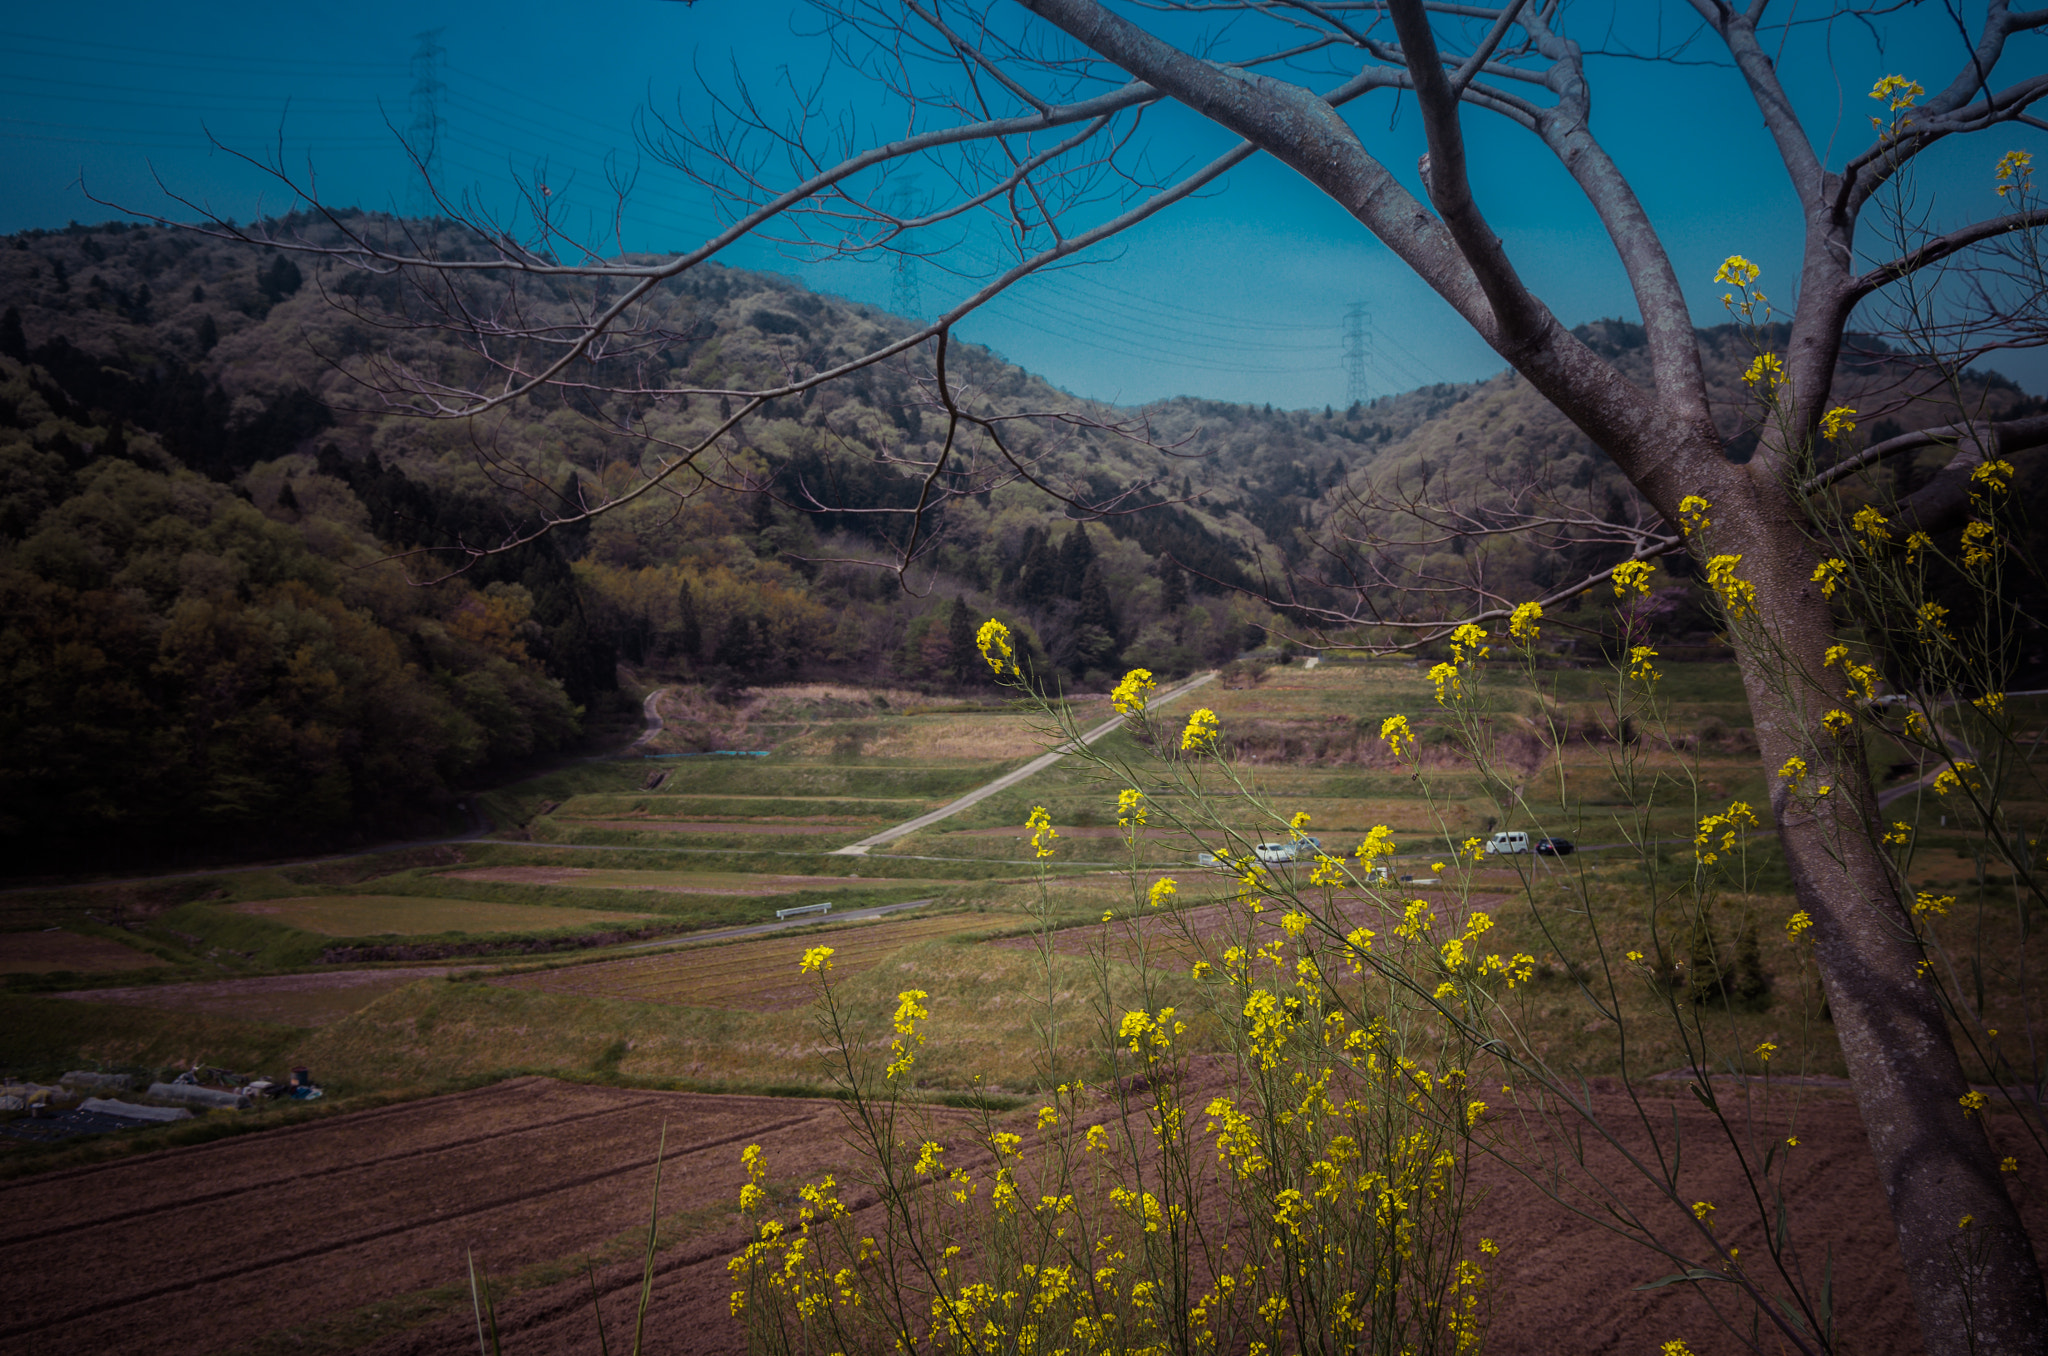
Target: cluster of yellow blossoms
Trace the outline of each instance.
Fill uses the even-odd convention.
[[[1704,865],[1711,865],[1718,860],[1719,854],[1732,851],[1745,830],[1759,828],[1759,820],[1747,802],[1734,801],[1725,811],[1702,818],[1695,837],[1696,857]],[[1716,835],[1720,835],[1718,847],[1713,846]]]
[[[981,626],[977,634],[977,646],[983,658],[997,675],[1016,672],[1017,667],[1013,643],[1008,628],[995,619],[990,619]]]
[[[1150,671],[1143,668],[1132,669],[1116,686],[1111,693],[1111,706],[1120,714],[1127,716],[1139,716],[1143,714],[1150,695],[1156,688],[1156,683]]]
[[[1616,598],[1624,598],[1631,588],[1645,597],[1650,592],[1648,578],[1655,570],[1655,565],[1649,561],[1635,560],[1615,566],[1610,574]]]
[[[1026,826],[1031,832],[1031,842],[1037,857],[1042,859],[1053,855],[1054,850],[1052,845],[1059,835],[1052,825],[1049,813],[1045,807],[1037,806],[1032,809],[1027,817]]]
[[[1757,596],[1754,584],[1739,577],[1736,571],[1743,558],[1742,554],[1721,554],[1710,558],[1707,568],[1708,583],[1719,598],[1726,614],[1732,620],[1740,620],[1757,614]]]
[[[1887,117],[1871,116],[1870,121],[1873,128],[1883,134],[1895,133],[1908,127],[1913,121],[1907,113],[1926,92],[1919,83],[1901,75],[1893,74],[1884,77],[1875,83],[1869,94],[1870,98],[1886,104]]]
[[[2023,150],[2013,150],[2002,155],[1995,168],[1995,177],[1998,182],[1997,195],[2003,198],[2013,193],[2024,195],[2030,186],[2030,179],[2032,159],[2031,153]]]

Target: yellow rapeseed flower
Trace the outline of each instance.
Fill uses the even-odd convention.
[[[1463,696],[1462,683],[1459,670],[1456,665],[1448,662],[1440,662],[1430,669],[1427,676],[1434,686],[1436,702],[1441,705],[1448,705],[1449,701]]]
[[[1821,435],[1830,440],[1838,440],[1854,430],[1858,426],[1851,418],[1857,411],[1847,407],[1833,407],[1824,415],[1820,427]]]
[[[1823,560],[1818,564],[1811,578],[1811,582],[1820,584],[1824,597],[1831,598],[1840,585],[1848,569],[1847,561],[1831,557]]]
[[[1135,789],[1125,788],[1119,792],[1117,809],[1119,826],[1128,828],[1143,826],[1146,822],[1147,811],[1143,803],[1143,794]]]
[[[1045,807],[1037,806],[1032,809],[1027,818],[1026,826],[1031,832],[1031,841],[1038,858],[1053,856],[1052,842],[1059,836],[1051,823],[1049,813]]]
[[[1873,506],[1865,506],[1852,517],[1851,524],[1853,529],[1864,536],[1866,547],[1872,549],[1890,542],[1889,519]]]
[[[1974,485],[1981,485],[1994,494],[2004,492],[2015,473],[2011,463],[2002,459],[1991,459],[1981,463],[1972,471],[1970,479]]]
[[[1822,718],[1823,726],[1832,737],[1841,738],[1854,724],[1854,716],[1847,711],[1838,708],[1827,711]]]
[[[1537,624],[1543,614],[1541,604],[1532,601],[1523,603],[1514,608],[1510,618],[1509,627],[1510,635],[1524,646],[1533,645],[1540,635],[1540,628]]]
[[[891,1022],[895,1037],[891,1046],[891,1060],[885,1070],[885,1077],[894,1081],[914,1064],[914,1050],[924,1043],[924,1037],[917,1030],[916,1023],[929,1018],[930,1013],[921,1003],[931,995],[923,990],[905,990],[898,993],[898,1006]]]
[[[1934,791],[1940,796],[1968,785],[1972,790],[1977,789],[1974,780],[1965,778],[1967,774],[1976,770],[1974,762],[1960,761],[1954,764],[1952,768],[1945,768],[1938,774],[1933,784]]]
[[[1737,575],[1736,570],[1744,557],[1739,554],[1723,554],[1712,557],[1708,563],[1707,571],[1709,586],[1718,594],[1728,618],[1736,620],[1755,615],[1758,606],[1755,586]]]
[[[1995,558],[1996,532],[1992,524],[1981,521],[1971,521],[1964,529],[1961,540],[1962,548],[1962,562],[1965,567],[1973,570],[1980,569],[1992,563]]]
[[[1926,92],[1917,82],[1901,75],[1891,74],[1882,78],[1874,85],[1869,97],[1876,100],[1888,100],[1892,108],[1902,108],[1910,106]]]
[[[1220,723],[1214,710],[1204,707],[1192,713],[1183,731],[1181,746],[1182,751],[1200,751],[1212,748],[1220,730]]]
[[[1629,561],[1615,567],[1610,574],[1616,598],[1624,597],[1631,587],[1644,596],[1650,592],[1648,581],[1656,566],[1648,561]]]
[[[1156,689],[1156,683],[1151,672],[1143,668],[1135,668],[1128,672],[1112,691],[1111,698],[1112,707],[1120,714],[1128,716],[1142,715],[1150,694]]]
[[[1995,178],[2000,185],[1995,190],[1998,196],[2004,197],[2015,191],[2024,194],[2029,186],[2032,158],[2031,153],[2024,150],[2012,150],[2002,155],[1995,168]]]
[[[1380,729],[1380,736],[1387,744],[1391,755],[1398,759],[1413,745],[1414,737],[1406,715],[1392,715],[1384,720]]]
[[[1955,903],[1954,896],[1938,896],[1926,891],[1918,891],[1911,912],[1916,915],[1946,916]]]
[[[1485,658],[1489,652],[1485,644],[1488,638],[1487,631],[1473,623],[1464,623],[1454,630],[1451,637],[1453,663],[1468,663],[1467,649],[1471,651],[1470,663]]]
[[[1354,851],[1354,856],[1368,867],[1380,858],[1393,856],[1396,851],[1391,828],[1386,825],[1379,825],[1372,828]]]
[[[1163,907],[1177,892],[1177,883],[1172,877],[1163,877],[1153,883],[1148,892],[1148,906],[1154,908]]]
[[[976,640],[979,651],[994,672],[999,675],[1016,670],[1014,649],[1010,632],[1006,626],[998,620],[990,619],[979,628]]]
[[[1783,361],[1774,353],[1762,353],[1752,360],[1742,378],[1745,384],[1765,395],[1770,394],[1784,378]]]
[[[1760,269],[1745,257],[1738,254],[1726,258],[1713,279],[1718,283],[1727,283],[1746,288],[1760,276]]]
[[[1786,924],[1786,931],[1794,940],[1798,939],[1813,926],[1813,921],[1808,911],[1800,910],[1790,916]]]
[[[1777,776],[1788,781],[1796,788],[1802,783],[1808,774],[1808,765],[1802,757],[1793,754],[1778,771]]]
[[[806,950],[801,958],[799,968],[801,974],[822,973],[831,970],[831,958],[835,953],[835,948],[828,946],[816,946]]]
[[[1647,683],[1654,683],[1661,675],[1651,661],[1658,655],[1658,651],[1648,646],[1633,646],[1630,650],[1630,666],[1627,675],[1632,679]]]
[[[1779,1048],[1775,1043],[1768,1041],[1763,1041],[1756,1046],[1753,1052],[1761,1062],[1767,1064]]]
[[[1972,1114],[1979,1112],[1988,1104],[1988,1100],[1982,1092],[1972,1090],[1958,1099],[1960,1104],[1964,1109],[1966,1118]]]

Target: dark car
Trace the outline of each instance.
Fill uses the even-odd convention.
[[[1551,837],[1542,839],[1536,842],[1533,849],[1536,854],[1562,857],[1571,854],[1576,850],[1571,840]]]

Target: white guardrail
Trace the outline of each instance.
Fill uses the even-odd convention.
[[[780,909],[776,911],[777,920],[784,920],[793,916],[815,913],[823,914],[829,912],[832,906],[830,902]]]

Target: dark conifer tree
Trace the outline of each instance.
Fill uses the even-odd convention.
[[[952,676],[961,683],[971,682],[985,667],[980,659],[975,643],[975,628],[969,611],[962,597],[956,595],[947,618],[947,628]]]
[[[1034,542],[1023,563],[1018,583],[1017,594],[1026,603],[1043,606],[1061,594],[1060,584],[1061,572],[1059,555],[1045,539],[1041,538]]]
[[[558,518],[572,517],[583,512],[585,503],[578,480],[573,470],[567,473],[562,483],[555,491],[556,502],[549,506],[550,515]],[[554,531],[562,538],[562,550],[571,559],[580,559],[588,549],[590,522],[585,520],[566,523]]]
[[[768,639],[764,622],[750,613],[743,612],[733,617],[720,641],[714,662],[741,677],[750,676],[766,662]]]
[[[27,362],[28,352],[25,334],[18,309],[10,305],[0,317],[0,354],[22,362]]]
[[[1171,556],[1163,562],[1161,569],[1162,591],[1162,607],[1170,615],[1176,615],[1186,607],[1188,594],[1185,576],[1178,564]]]
[[[1079,600],[1089,565],[1095,560],[1095,551],[1083,524],[1076,523],[1059,547],[1059,572],[1058,591],[1061,597]]]
[[[676,639],[677,650],[683,658],[693,664],[700,662],[702,655],[702,628],[692,588],[686,579],[680,586],[678,598],[679,622]]]

